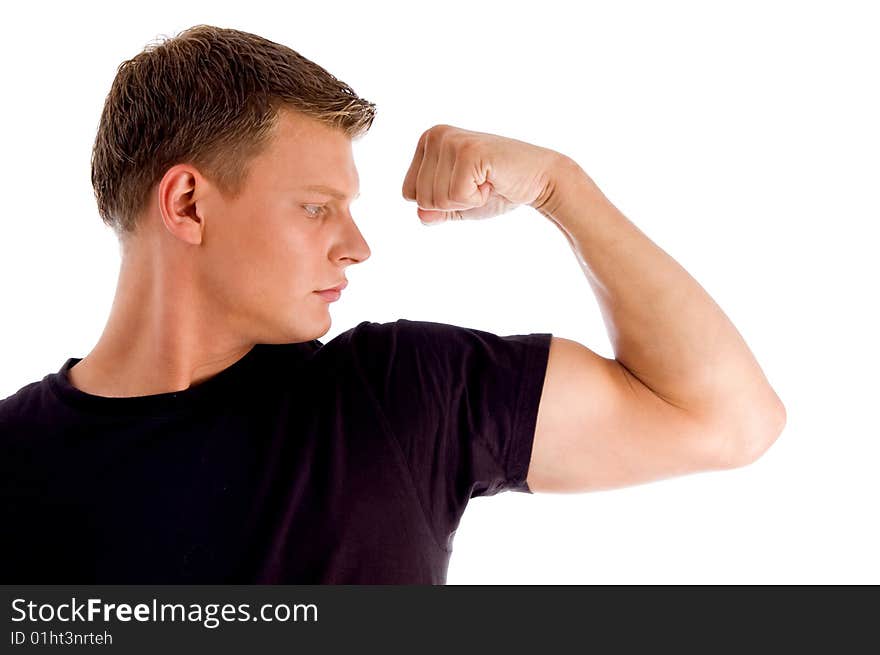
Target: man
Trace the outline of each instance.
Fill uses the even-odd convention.
[[[422,134],[401,190],[424,223],[488,218],[525,203],[556,224],[570,243],[600,303],[617,357],[604,359],[578,343],[546,333],[502,336],[480,330],[426,321],[363,322],[325,344],[318,340],[330,326],[329,305],[346,285],[345,270],[371,254],[348,208],[360,189],[350,144],[370,127],[376,106],[295,51],[249,33],[201,25],[151,47],[120,67],[105,104],[93,152],[92,177],[100,215],[119,235],[122,257],[117,293],[104,331],[92,351],[0,402],[3,549],[0,576],[6,583],[444,583],[456,527],[470,498],[504,491],[583,492],[750,463],[770,446],[785,424],[784,408],[734,326],[695,281],[619,212],[573,160],[557,152],[508,138],[438,124]]]

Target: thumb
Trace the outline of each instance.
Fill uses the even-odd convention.
[[[448,220],[454,219],[454,211],[436,210],[428,210],[420,208],[417,208],[417,214],[423,225],[430,226],[442,223]]]
[[[485,206],[494,190],[492,183],[487,180],[481,184],[477,186],[480,196],[480,207]]]

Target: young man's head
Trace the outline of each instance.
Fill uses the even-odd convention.
[[[163,277],[162,288],[178,287],[208,320],[219,321],[255,342],[274,343],[309,340],[324,334],[330,325],[328,302],[315,291],[341,284],[346,266],[365,260],[371,254],[348,209],[360,188],[352,155],[351,142],[370,129],[376,105],[358,97],[350,87],[292,49],[249,33],[200,24],[147,49],[120,65],[102,113],[92,157],[92,181],[102,219],[115,230],[122,246],[123,266],[134,267],[142,276]]]

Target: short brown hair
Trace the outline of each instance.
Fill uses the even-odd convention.
[[[172,165],[185,162],[195,165],[227,195],[233,197],[241,192],[249,161],[266,146],[281,107],[293,109],[341,130],[354,140],[370,129],[376,110],[374,104],[357,96],[349,86],[312,61],[287,47],[251,33],[199,24],[172,37],[149,44],[140,54],[120,64],[103,108],[92,154],[91,177],[101,219],[121,237],[134,231],[136,220],[146,203],[150,191]]]

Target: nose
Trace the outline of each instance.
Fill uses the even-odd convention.
[[[354,260],[351,263],[361,263],[370,257],[371,253],[370,248],[356,224],[353,217],[349,211],[348,219],[345,223],[345,232],[342,244],[343,251],[348,259]]]

